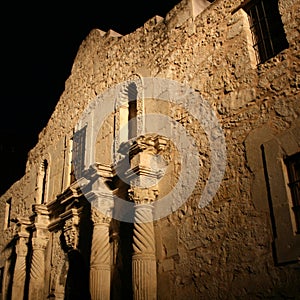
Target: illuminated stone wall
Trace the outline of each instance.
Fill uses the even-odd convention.
[[[163,18],[155,16],[135,31],[123,37],[114,31],[103,32],[99,28],[91,31],[79,48],[70,75],[65,84],[65,88],[47,125],[40,134],[38,144],[29,152],[25,175],[0,198],[0,217],[2,224],[0,267],[3,267],[3,297],[14,296],[20,290],[39,299],[36,290],[43,286],[44,298],[63,299],[65,293],[73,294],[67,289],[74,286],[77,266],[86,279],[75,290],[85,297],[89,278],[90,257],[94,255],[92,229],[95,225],[89,216],[89,205],[80,192],[86,181],[72,182],[71,173],[72,148],[74,129],[83,112],[95,98],[123,81],[144,77],[165,78],[186,84],[202,96],[212,107],[224,132],[227,154],[225,174],[220,186],[211,203],[200,209],[198,204],[209,174],[210,166],[208,141],[200,125],[192,120],[183,108],[166,103],[160,105],[153,99],[145,100],[143,113],[160,113],[169,116],[184,127],[196,141],[201,159],[201,169],[198,182],[192,194],[182,206],[170,215],[153,223],[155,246],[157,293],[157,299],[231,299],[286,298],[299,296],[300,279],[299,266],[300,249],[299,234],[289,234],[289,228],[279,229],[280,217],[286,225],[285,211],[272,204],[272,194],[265,169],[271,159],[272,147],[263,161],[261,145],[268,149],[270,140],[274,140],[282,151],[275,161],[300,150],[299,122],[300,108],[299,20],[300,0],[280,0],[279,7],[289,47],[263,64],[257,65],[247,15],[241,7],[242,0],[215,0],[196,16],[194,2],[186,1],[181,2]],[[130,266],[126,265],[131,255],[131,236],[137,229],[114,220],[104,220],[100,232],[109,221],[111,225],[109,244],[110,249],[112,298],[133,294]],[[118,119],[117,113],[110,116],[97,135],[96,161],[107,166],[112,163],[111,148],[114,138],[114,118]],[[180,169],[177,150],[171,147],[163,154],[172,162],[164,179],[159,187],[161,198],[175,185]],[[29,268],[24,263],[24,254],[32,258],[45,257],[45,263]],[[96,169],[103,178],[110,178],[113,170]],[[120,195],[126,197],[127,189],[117,184]],[[34,276],[40,272],[46,277],[43,284]],[[17,273],[21,282],[17,287],[12,281]],[[6,223],[10,202],[12,222]],[[41,203],[42,193],[46,193],[45,203]],[[282,176],[278,176],[278,185],[282,184]],[[48,165],[46,172],[43,164],[46,160]],[[94,273],[102,274],[104,268]],[[148,293],[149,300],[154,295]],[[45,175],[46,184],[42,184]]]

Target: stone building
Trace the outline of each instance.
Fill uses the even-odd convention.
[[[80,46],[64,90],[47,125],[40,134],[38,144],[29,152],[25,175],[0,197],[1,239],[0,273],[2,299],[266,299],[300,299],[300,118],[300,53],[299,33],[300,0],[182,0],[165,17],[155,16],[135,31],[124,36],[112,31],[104,32],[98,29],[92,30]]]

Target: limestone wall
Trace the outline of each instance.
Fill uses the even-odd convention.
[[[49,179],[46,202],[51,202],[68,187],[70,182],[71,140],[75,126],[82,112],[95,97],[117,84],[126,80],[133,74],[170,79],[185,83],[200,93],[212,106],[224,131],[227,148],[227,165],[223,181],[211,204],[202,209],[198,208],[198,201],[207,177],[208,165],[198,185],[185,205],[171,215],[155,223],[157,249],[158,291],[159,299],[197,299],[234,299],[241,298],[250,299],[272,297],[286,298],[299,296],[299,263],[291,263],[277,266],[272,249],[273,235],[267,196],[259,195],[253,196],[254,169],[250,163],[245,142],[253,130],[264,127],[277,136],[294,127],[300,114],[299,95],[300,90],[299,41],[299,30],[300,0],[280,0],[279,5],[289,46],[290,47],[262,65],[257,66],[246,13],[240,8],[241,0],[216,0],[196,17],[186,12],[187,2],[183,1],[164,18],[156,16],[130,34],[123,36],[110,32],[105,33],[98,29],[91,31],[79,48],[71,73],[65,84],[65,88],[47,125],[40,134],[38,144],[29,152],[25,176],[13,185],[0,199],[0,219],[4,220],[5,204],[8,199],[12,199],[12,218],[30,215],[32,204],[38,201],[36,188],[39,166],[45,158],[49,164]],[[11,228],[4,232],[1,241],[2,248],[13,234]],[[188,127],[188,119],[178,118],[183,126]],[[105,136],[104,142],[109,143],[112,139]],[[1,257],[0,264],[4,263],[5,257]],[[149,111],[155,109],[149,104]],[[201,141],[201,134],[195,136]]]

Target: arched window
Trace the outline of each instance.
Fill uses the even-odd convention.
[[[82,177],[82,175],[85,165],[84,167],[85,150],[86,130],[86,126],[75,132],[74,133],[72,141],[72,152],[71,173],[71,183],[75,182],[77,180]]]
[[[6,229],[10,227],[11,217],[11,198],[6,201],[5,212],[5,218],[4,229]]]
[[[294,214],[295,226],[295,230],[297,234],[300,234],[300,152],[296,153],[296,154],[286,157],[285,162],[287,167],[289,183],[288,184],[291,193],[292,203],[292,210]]]
[[[123,89],[121,103],[119,110],[119,128],[120,132],[119,135],[119,139],[120,145],[122,142],[126,142],[137,135],[137,93],[138,95],[136,83],[131,82]]]
[[[124,82],[121,86],[119,92],[117,96],[115,105],[114,126],[114,148],[113,153],[114,156],[113,161],[116,162],[123,158],[124,155],[123,150],[127,148],[122,148],[121,144],[126,145],[128,141],[133,139],[139,135],[143,134],[144,130],[144,98],[142,78],[138,74],[133,74],[128,81]]]
[[[128,139],[130,139],[136,137],[137,133],[137,89],[136,84],[132,82],[128,86],[128,100],[129,104],[128,113]]]
[[[40,165],[39,172],[38,171],[37,185],[36,192],[37,190],[36,197],[36,202],[40,204],[44,204],[47,202],[48,186],[48,181],[49,165],[47,160],[45,158]]]
[[[42,191],[41,200],[41,204],[45,204],[47,199],[46,198],[46,194],[48,175],[48,164],[47,160],[44,160],[42,164]]]

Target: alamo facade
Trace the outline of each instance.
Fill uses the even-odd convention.
[[[0,271],[1,299],[137,299],[300,299],[300,293],[300,16],[300,0],[182,0],[165,17],[155,16],[133,32],[124,36],[112,31],[92,30],[80,46],[64,90],[47,125],[40,134],[36,146],[29,152],[24,176],[10,187],[0,198],[1,238]]]

